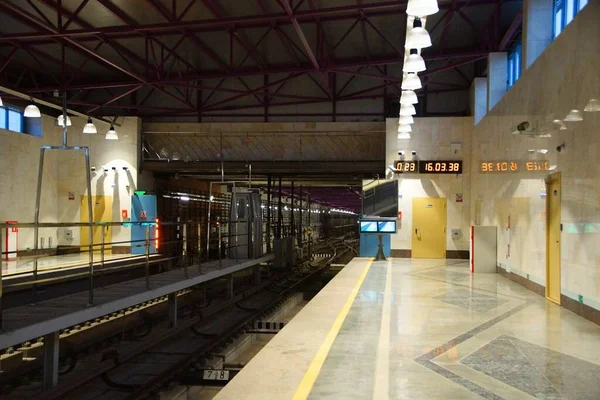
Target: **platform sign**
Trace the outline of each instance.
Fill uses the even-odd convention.
[[[224,381],[228,381],[229,379],[230,371],[226,370],[204,370],[203,373],[203,379],[206,380]]]
[[[360,233],[379,234],[389,234],[397,232],[397,219],[368,218],[360,219]]]

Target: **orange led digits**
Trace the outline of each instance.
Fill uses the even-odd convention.
[[[497,160],[499,161],[484,161],[480,162],[479,171],[484,173],[497,172],[513,172],[526,171],[530,172],[541,171],[549,171],[549,163],[545,160],[535,160],[513,161]]]

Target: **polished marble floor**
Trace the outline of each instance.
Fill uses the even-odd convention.
[[[457,260],[427,260],[391,259],[385,262],[377,262],[356,258],[341,271],[244,369],[216,398],[223,399],[243,398],[248,399],[482,399],[505,400],[530,399],[600,399],[600,327],[554,304],[497,274],[470,274],[467,263]],[[351,297],[353,286],[359,288],[344,319],[344,302]],[[337,322],[340,328],[330,335]],[[365,279],[359,284],[361,273]]]

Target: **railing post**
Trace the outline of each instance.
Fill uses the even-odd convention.
[[[218,227],[218,244],[219,268],[223,267],[222,266],[222,239],[221,237],[222,229],[220,221],[219,220],[217,221]]]
[[[187,263],[188,263],[187,256],[187,224],[185,223],[183,224],[182,235],[182,258],[185,278],[188,278],[188,274]]]
[[[90,237],[89,250],[89,288],[88,305],[93,305],[94,299],[94,282],[93,259],[93,216],[92,201],[91,180],[90,171],[91,171],[89,155],[89,148],[86,147],[84,150],[86,170],[86,183],[88,195],[87,201],[88,203],[89,239]],[[64,113],[65,117],[66,122],[66,116]],[[102,236],[104,233],[102,231]]]
[[[34,244],[33,248],[34,250],[33,273],[32,298],[32,302],[35,303],[37,300],[37,288],[38,266],[38,256],[37,251],[39,246],[38,241],[39,243],[39,221],[41,197],[41,193],[43,178],[43,168],[44,162],[45,150],[42,146],[40,149],[40,154],[37,185],[36,200],[34,219]]]
[[[201,224],[199,223],[196,225],[198,226],[197,230],[198,234],[197,232],[198,238],[197,236],[198,246],[198,272],[201,273],[201,261],[202,257],[201,253],[202,249],[201,242]]]
[[[150,226],[146,224],[145,241],[145,266],[146,288],[150,289],[149,267],[150,243]]]
[[[101,229],[102,229],[101,240],[101,245],[100,254],[101,258],[100,260],[101,272],[103,279],[103,280],[106,285],[106,280],[104,279],[105,275],[105,268],[104,270],[105,264],[105,229],[108,230],[108,227],[102,226]]]
[[[293,239],[295,236],[295,228],[294,207],[294,181],[292,181],[291,184],[291,208],[290,229],[290,235]]]

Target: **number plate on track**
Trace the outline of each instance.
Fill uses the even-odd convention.
[[[226,370],[204,370],[203,375],[203,379],[206,380],[213,380],[224,381],[229,380],[229,375],[230,371]]]

